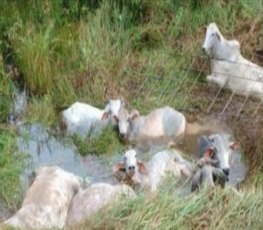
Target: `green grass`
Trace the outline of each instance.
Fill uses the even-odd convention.
[[[156,107],[168,104],[184,112],[187,117],[203,115],[212,101],[217,88],[208,86],[205,81],[205,76],[209,71],[209,63],[202,56],[200,48],[204,38],[203,26],[215,21],[226,38],[240,40],[242,54],[247,58],[262,65],[262,61],[254,52],[255,48],[263,47],[263,2],[259,0],[239,0],[235,1],[217,0],[184,1],[174,0],[100,0],[94,1],[72,0],[30,0],[26,1],[14,0],[0,0],[0,35],[1,54],[0,63],[0,121],[4,128],[0,136],[1,166],[0,171],[1,185],[0,198],[6,201],[12,207],[19,203],[19,189],[18,176],[22,167],[19,155],[14,147],[16,136],[5,123],[7,115],[12,109],[12,98],[15,86],[21,84],[27,87],[29,98],[27,111],[23,120],[31,122],[40,122],[49,127],[57,127],[60,119],[60,111],[77,100],[103,108],[107,98],[124,96],[130,107],[134,107],[144,114]],[[234,129],[237,138],[241,140],[252,173],[246,181],[246,193],[242,199],[229,192],[216,191],[212,197],[204,191],[195,196],[181,198],[165,193],[155,197],[139,197],[134,202],[122,203],[95,217],[87,223],[93,228],[162,229],[199,229],[203,228],[214,229],[257,229],[262,212],[262,170],[263,166],[262,131],[262,122],[251,119],[250,123],[242,124]],[[106,128],[99,138],[73,138],[81,154],[107,154],[114,153],[124,148],[111,128]],[[10,54],[21,74],[19,82],[15,81],[12,76],[4,72],[4,65],[10,58]],[[229,91],[223,91],[213,109],[212,113],[218,113],[229,96]],[[204,68],[191,92],[192,83],[200,72],[191,69],[200,70],[204,63]],[[185,75],[186,81],[180,86],[180,82]],[[228,119],[229,126],[234,126],[233,121]],[[13,51],[7,55],[7,47]],[[257,131],[251,135],[253,126]],[[193,67],[188,71],[191,62]],[[174,94],[179,85],[178,92]],[[246,131],[251,128],[251,133]]]
[[[68,1],[72,8],[68,9],[64,8],[61,1],[32,1],[36,9],[26,13],[27,5],[20,8],[20,1],[14,1],[8,5],[6,0],[1,3],[5,10],[1,12],[3,20],[1,28],[7,36],[14,51],[17,63],[23,75],[24,81],[31,94],[38,97],[49,96],[49,106],[58,109],[69,105],[77,99],[92,103],[101,106],[105,98],[123,95],[134,105],[143,111],[149,111],[153,106],[165,104],[169,98],[166,94],[157,104],[154,97],[157,97],[167,80],[171,77],[176,84],[176,79],[180,79],[184,73],[183,69],[188,67],[194,56],[200,54],[200,48],[203,38],[203,26],[212,21],[216,21],[223,33],[230,38],[242,28],[244,19],[253,23],[255,14],[259,14],[262,1],[249,2],[244,0],[227,4],[223,1],[201,1],[200,5],[190,1],[186,3],[178,1],[156,1],[153,5],[152,1],[135,1],[127,2],[117,1],[101,1],[98,8],[92,10],[80,1]],[[156,85],[154,93],[145,88],[146,93],[138,98],[134,97],[138,87],[148,77],[153,83],[158,76],[164,82]],[[180,104],[181,100],[176,98],[171,105],[178,107],[186,107]],[[173,84],[167,86],[166,92],[172,92],[174,88]],[[53,126],[57,121],[53,115],[49,123]],[[241,37],[248,31],[241,31],[237,34]],[[252,56],[251,48],[244,51]],[[149,108],[143,108],[146,101]],[[254,38],[247,42],[253,44]],[[197,57],[197,63],[201,61]],[[42,103],[41,97],[38,103]],[[147,83],[148,88],[152,85]]]
[[[0,122],[5,122],[7,118],[9,112],[11,112],[12,108],[11,104],[12,100],[13,92],[14,89],[12,80],[10,79],[12,75],[4,73],[4,69],[2,56],[0,56]]]
[[[93,154],[97,155],[104,154],[113,154],[125,149],[124,148],[118,137],[118,134],[112,127],[108,126],[98,135],[96,136],[92,135],[92,130],[91,128],[90,134],[88,134],[86,138],[82,138],[76,134],[72,137],[73,142],[76,146],[78,148],[78,152],[82,155]]]
[[[20,186],[20,181],[19,176],[22,171],[23,167],[23,160],[25,156],[18,152],[16,146],[16,134],[10,131],[6,131],[5,133],[3,132],[0,133],[0,172],[1,183],[0,184],[0,201],[4,201],[8,206],[11,210],[16,210],[21,201],[22,195],[22,189]]]
[[[246,191],[241,197],[237,195],[230,189],[223,190],[219,188],[210,190],[202,188],[199,193],[184,197],[180,197],[178,194],[170,192],[164,192],[160,194],[153,195],[147,194],[140,194],[137,198],[130,200],[122,200],[116,204],[103,209],[100,213],[96,214],[79,226],[78,229],[261,229],[263,220],[262,216],[263,206],[263,199],[262,190],[256,191]]]

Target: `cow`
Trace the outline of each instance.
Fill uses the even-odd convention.
[[[85,103],[76,102],[67,109],[61,112],[62,120],[62,126],[66,131],[68,135],[72,135],[76,133],[84,136],[90,134],[96,135],[105,127],[110,123],[114,124],[114,119],[111,117],[117,115],[120,108],[125,107],[124,99],[117,99],[115,100],[109,100],[108,104],[106,105],[105,109],[100,109]]]
[[[149,162],[145,163],[137,159],[137,153],[135,149],[130,149],[125,152],[123,160],[115,164],[113,169],[114,173],[118,173],[120,171],[124,172],[135,185],[139,185],[143,189],[149,190],[152,192],[156,192],[161,181],[167,174],[167,172],[171,172],[176,178],[181,178],[182,176],[189,177],[191,176],[191,164],[184,159],[180,154],[178,150],[169,149],[161,151],[155,154]]]
[[[123,108],[120,109],[117,116],[114,116],[118,124],[119,132],[121,138],[128,141],[133,144],[140,143],[146,143],[162,141],[166,144],[175,144],[183,138],[185,132],[186,124],[186,120],[185,116],[181,113],[170,107],[166,106],[166,107],[159,108],[154,110],[145,116],[141,116],[137,110],[132,110],[130,114],[127,109]]]
[[[103,208],[108,205],[119,200],[123,197],[128,198],[132,198],[136,197],[135,192],[128,186],[124,184],[112,185],[105,183],[95,183],[90,186],[84,190],[83,189],[79,190],[77,194],[74,197],[71,203],[68,214],[67,221],[67,226],[73,226],[82,222],[90,217],[91,215],[96,213]]]
[[[64,227],[66,222],[69,206],[74,195],[78,192],[81,187],[82,181],[73,174],[65,171],[57,166],[46,166],[38,169],[35,174],[35,177],[32,184],[26,194],[21,208],[9,219],[3,223],[14,228],[25,229],[43,229],[58,228],[60,229]]]
[[[215,23],[210,23],[206,29],[206,33],[205,40],[203,44],[202,49],[208,54],[211,59],[211,69],[212,73],[206,77],[208,82],[213,82],[222,87],[229,88],[234,93],[235,93],[247,96],[247,97],[251,95],[262,99],[263,93],[263,68],[252,62],[243,57],[240,51],[240,43],[236,40],[229,40],[225,39],[219,30]]]

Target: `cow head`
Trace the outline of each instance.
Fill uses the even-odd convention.
[[[104,111],[103,116],[102,114],[101,120],[106,120],[110,118],[113,123],[115,122],[115,119],[112,119],[113,117],[118,115],[118,113],[121,108],[125,108],[125,103],[123,98],[119,98],[121,99],[109,99]]]
[[[219,168],[222,169],[226,176],[228,176],[230,172],[230,160],[233,152],[240,149],[240,145],[239,143],[234,141],[230,141],[231,135],[227,134],[223,133],[225,134],[216,134],[210,135],[207,139],[206,137],[202,137],[202,138],[206,138],[207,142],[207,147],[203,146],[203,152],[200,154],[208,154],[208,150],[210,151],[210,155],[212,159],[219,161],[217,162],[219,163],[215,165]],[[204,139],[199,142],[203,141],[204,143]]]
[[[114,165],[113,171],[115,172],[119,171],[123,171],[127,174],[129,178],[133,180],[133,182],[140,183],[140,175],[138,174],[147,174],[146,168],[144,164],[144,163],[137,159],[137,152],[133,149],[129,149],[131,150],[126,151],[124,155],[123,160]]]
[[[127,139],[130,133],[132,128],[132,124],[134,120],[138,117],[139,117],[139,113],[137,110],[133,110],[129,115],[128,111],[124,108],[121,108],[119,111],[117,116],[114,116],[114,118],[118,124],[119,132],[120,137],[123,139]]]
[[[205,40],[202,47],[203,51],[207,53],[210,57],[212,55],[211,50],[216,43],[221,41],[223,37],[220,32],[216,24],[214,23],[210,23],[206,28],[205,26],[206,32]]]

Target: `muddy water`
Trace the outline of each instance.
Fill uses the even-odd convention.
[[[109,156],[105,155],[101,156],[89,155],[83,157],[79,155],[76,146],[63,138],[59,138],[51,135],[49,131],[39,124],[18,125],[19,136],[17,140],[17,144],[20,151],[28,154],[29,156],[26,161],[26,166],[24,171],[21,176],[21,181],[25,192],[30,184],[30,176],[34,170],[41,166],[53,165],[57,165],[65,170],[85,178],[89,183],[100,182],[107,182],[113,184],[117,183],[117,181],[112,174],[112,165],[120,159],[122,153],[114,153]],[[216,119],[206,118],[189,125],[185,139],[179,146],[180,149],[191,158],[194,159],[198,150],[198,140],[201,135],[205,134],[207,135],[218,132],[226,132],[231,133],[231,130],[227,126]],[[226,186],[235,186],[244,180],[247,169],[240,152],[237,152],[232,155],[229,181]],[[150,152],[140,154],[139,158],[146,161],[150,159],[152,155],[162,148],[162,147],[153,144],[153,147]],[[5,208],[0,202],[0,221],[8,218],[11,214],[6,206]],[[181,194],[185,196],[190,193],[190,187],[188,182],[188,186],[179,187],[177,184],[175,190],[179,189]]]
[[[233,135],[232,130],[223,122],[219,119],[215,117],[205,117],[187,125],[185,137],[176,145],[182,152],[188,156],[193,159],[198,158],[199,146],[199,139],[203,134],[208,136],[212,134],[219,133],[228,133]],[[229,180],[226,184],[226,186],[231,186],[235,187],[236,186],[245,179],[246,171],[247,173],[247,168],[243,159],[241,151],[233,153],[231,157],[230,164],[230,168],[231,174],[230,172]],[[153,154],[161,150],[164,142],[169,142],[166,140],[158,140],[152,143],[149,151],[152,152],[146,156],[140,156],[145,159],[149,159]],[[139,150],[143,149],[141,145],[144,145],[140,142]]]
[[[188,125],[186,131],[186,135],[182,145],[181,146],[181,150],[186,153],[193,155],[197,157],[199,141],[200,135],[206,135],[208,136],[215,133],[228,133],[233,135],[232,130],[224,122],[219,119],[215,117],[206,117]],[[236,186],[245,179],[245,174],[246,176],[247,169],[246,165],[242,156],[242,151],[237,151],[232,154],[230,161],[230,173],[229,180],[226,184],[226,186],[231,186],[235,187]]]
[[[50,165],[57,165],[65,170],[85,178],[91,183],[98,182],[102,182],[117,183],[116,179],[112,176],[112,165],[121,158],[121,153],[114,153],[110,156],[104,155],[100,156],[90,155],[83,157],[78,154],[76,146],[68,141],[66,141],[62,138],[56,138],[53,136],[44,128],[39,124],[33,124],[29,125],[23,125],[19,126],[19,131],[20,137],[16,140],[20,151],[27,153],[31,156],[27,159],[27,166],[21,178],[25,188],[28,188],[29,182],[29,177],[33,170],[41,166]],[[198,140],[201,135],[209,135],[213,133],[224,132],[231,133],[231,131],[227,125],[214,118],[205,118],[194,123],[188,124],[186,135],[183,142],[177,147],[190,157],[193,158],[197,157],[198,147]],[[231,164],[231,172],[228,185],[234,186],[241,182],[244,178],[247,170],[241,154],[240,152],[237,152],[232,155]],[[149,160],[153,154],[162,149],[161,145],[153,145],[153,148],[146,154],[144,153],[139,156],[142,160]]]
[[[118,183],[112,174],[112,165],[120,159],[122,153],[114,153],[110,156],[104,155],[100,156],[90,155],[84,156],[79,156],[76,146],[63,138],[54,137],[49,131],[39,124],[32,124],[30,125],[21,125],[18,127],[20,136],[16,141],[20,151],[29,154],[30,157],[27,158],[26,168],[21,176],[22,185],[25,190],[29,187],[30,181],[30,175],[32,174],[33,170],[41,166],[53,165],[57,165],[65,170],[85,178],[89,183],[100,182],[108,182],[113,184]],[[186,154],[193,159],[197,157],[198,147],[198,140],[201,135],[209,135],[213,133],[227,132],[231,134],[231,130],[227,126],[216,119],[208,118],[197,121],[197,122],[189,124],[187,132],[183,142],[178,147]],[[230,170],[231,172],[227,186],[235,186],[244,180],[247,169],[240,152],[236,152],[232,156],[230,164]],[[143,160],[149,160],[154,153],[162,148],[155,145],[147,154],[140,154],[139,158]]]
[[[53,136],[39,124],[33,124],[31,125],[21,125],[19,128],[19,132],[20,136],[17,140],[17,144],[20,151],[28,154],[30,157],[27,158],[26,168],[24,172],[21,176],[21,179],[25,189],[29,186],[29,178],[33,170],[41,166],[53,165],[57,165],[65,170],[85,178],[91,183],[105,181],[112,183],[116,183],[115,179],[112,177],[111,172],[112,164],[120,157],[118,153],[111,156],[102,156],[88,155],[83,157],[78,154],[76,146],[74,144],[70,144],[61,138],[56,138]]]
[[[232,134],[231,130],[226,124],[215,117],[205,117],[194,122],[190,123],[187,124],[185,137],[183,142],[180,146],[181,150],[186,153],[196,155],[198,151],[199,146],[199,140],[200,136],[205,135],[209,136],[210,135],[216,133],[228,133]]]

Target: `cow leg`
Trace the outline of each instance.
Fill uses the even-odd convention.
[[[221,169],[215,168],[214,167],[213,172],[214,182],[219,184],[221,187],[222,188],[224,188],[225,187],[226,177],[224,173],[223,173]]]
[[[225,77],[221,77],[219,76],[215,77],[214,75],[208,75],[206,78],[208,82],[212,82],[217,84],[221,86],[225,86],[226,82],[226,81]]]
[[[197,170],[194,175],[192,179],[191,191],[193,192],[194,191],[199,188],[201,181],[201,174],[202,176],[201,171],[201,169],[197,169]]]

